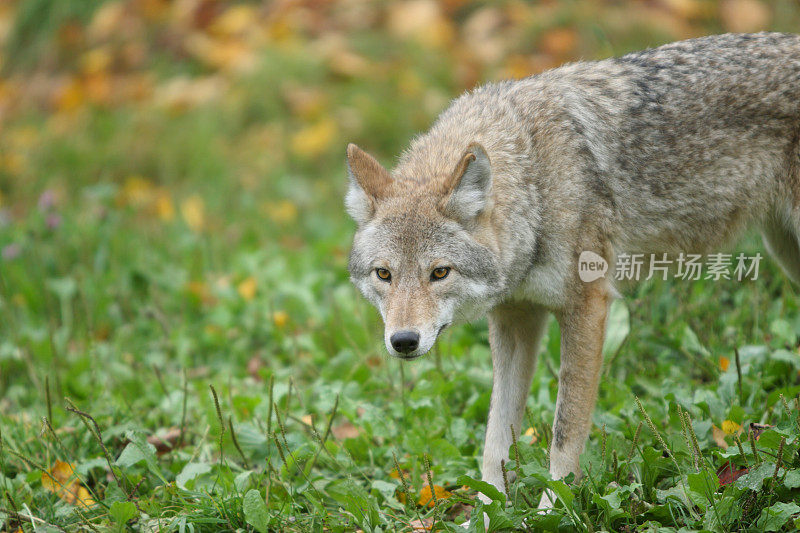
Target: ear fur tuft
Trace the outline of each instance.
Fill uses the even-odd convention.
[[[368,221],[374,213],[375,201],[385,197],[391,184],[392,179],[389,173],[377,160],[351,142],[347,147],[347,165],[349,177],[349,187],[345,199],[345,205],[348,212],[357,224],[361,225]]]
[[[448,193],[443,200],[443,207],[446,214],[464,222],[471,222],[485,209],[488,204],[491,187],[491,167],[488,155],[480,144],[474,143],[468,147],[445,186]]]

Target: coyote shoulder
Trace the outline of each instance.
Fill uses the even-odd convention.
[[[384,317],[386,349],[394,356],[409,360],[427,353],[445,326],[488,314],[494,376],[483,463],[483,478],[503,490],[501,461],[507,458],[513,426],[518,432],[536,360],[538,344],[548,313],[554,313],[561,330],[561,364],[549,468],[555,479],[580,472],[578,460],[587,439],[597,393],[607,308],[616,291],[608,275],[584,284],[578,277],[577,259],[583,251],[600,255],[613,268],[620,253],[703,253],[729,244],[746,226],[758,226],[768,249],[793,281],[800,282],[800,35],[762,33],[719,35],[684,41],[603,61],[573,63],[526,79],[488,84],[462,95],[438,118],[430,130],[413,140],[391,172],[353,144],[346,148],[350,182],[345,205],[358,225],[349,262],[352,281]]]

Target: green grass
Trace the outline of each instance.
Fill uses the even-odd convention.
[[[614,306],[609,334],[622,342],[607,355],[593,429],[583,459],[585,478],[571,485],[547,476],[547,442],[555,405],[559,339],[555,321],[547,329],[522,431],[534,427],[536,438],[521,435],[507,468],[518,473],[507,500],[483,506],[475,498],[491,384],[491,363],[485,321],[449,329],[426,358],[403,364],[386,356],[379,317],[347,281],[346,260],[354,225],[344,216],[344,145],[352,140],[379,154],[386,163],[462,88],[451,56],[364,30],[352,34],[352,47],[373,62],[376,70],[355,77],[341,74],[300,45],[260,50],[257,70],[233,79],[221,98],[183,110],[152,101],[110,106],[88,104],[73,112],[48,113],[29,105],[9,118],[0,135],[0,249],[7,251],[0,263],[0,531],[140,531],[409,531],[413,521],[435,521],[434,529],[454,531],[467,515],[492,517],[491,527],[576,531],[792,530],[800,512],[800,376],[798,292],[767,258],[757,281],[647,282]],[[567,5],[547,20],[537,19],[524,29],[531,43],[548,27],[579,24],[585,56],[617,53],[647,45],[654,32],[642,27],[614,29]],[[72,505],[47,488],[42,474],[58,461],[69,462],[96,504]],[[291,148],[294,135],[329,118],[336,124],[336,135],[310,156]],[[292,97],[308,88],[322,91],[321,109],[304,115],[292,107]],[[168,56],[157,56],[149,67],[160,76],[202,69]],[[743,425],[741,449],[729,435],[726,448],[714,441],[712,427],[728,421]],[[452,493],[432,507],[416,504],[428,479]],[[719,487],[716,471],[726,462],[752,469],[735,483]],[[560,495],[559,509],[548,515],[535,514],[535,505],[545,487]],[[747,436],[749,422],[775,425],[760,436],[754,453]],[[176,427],[169,445],[156,450],[146,439]],[[749,236],[736,250],[764,252],[756,236]],[[47,2],[38,1],[25,16],[20,36]],[[190,225],[198,197],[203,202],[202,225]],[[408,89],[408,72],[422,80],[420,92]],[[775,21],[786,26],[797,12]]]

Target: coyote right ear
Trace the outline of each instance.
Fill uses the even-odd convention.
[[[477,143],[472,143],[468,148],[445,184],[445,196],[442,202],[445,213],[463,222],[469,222],[475,219],[486,207],[489,201],[491,185],[491,168],[489,158],[482,146]]]
[[[347,147],[347,162],[350,184],[345,200],[346,209],[353,219],[360,225],[366,222],[374,214],[375,201],[385,197],[392,180],[390,174],[377,160],[354,144],[350,143]]]

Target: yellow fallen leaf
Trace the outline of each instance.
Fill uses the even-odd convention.
[[[336,133],[336,126],[334,120],[327,118],[302,129],[295,133],[291,139],[291,147],[293,152],[298,155],[308,158],[313,158],[319,156],[329,148],[334,140]]]
[[[538,433],[534,427],[529,427],[522,435],[531,437],[530,444],[534,444],[538,439]]]
[[[42,485],[47,491],[56,492],[63,489],[63,486],[69,482],[74,473],[73,467],[69,463],[58,460],[56,460],[52,468],[46,473],[42,473]]]
[[[73,79],[65,84],[56,94],[54,104],[58,112],[65,113],[74,111],[82,106],[86,98],[85,91],[79,79]]]
[[[434,501],[433,496],[434,494],[437,500],[446,499],[450,497],[452,494],[441,486],[433,484],[433,495],[429,485],[425,485],[420,491],[420,496],[418,501],[418,505],[423,506],[434,507]]]
[[[724,372],[728,370],[730,364],[730,360],[726,357],[722,356],[720,357],[719,358],[719,365],[720,369]]]
[[[721,429],[728,435],[732,435],[736,433],[741,430],[741,425],[733,421],[729,420],[724,420],[721,425]]]
[[[242,298],[249,301],[253,299],[256,293],[257,289],[257,283],[254,277],[251,276],[240,282],[237,286],[237,291]]]
[[[228,37],[243,33],[251,27],[258,21],[258,12],[254,6],[246,5],[237,5],[229,8],[216,19],[211,25],[210,30],[216,34]]]
[[[199,195],[195,194],[185,199],[181,204],[181,213],[186,224],[194,231],[198,232],[203,229],[205,221],[205,209],[203,200]]]
[[[284,311],[280,310],[274,312],[272,316],[273,321],[276,327],[283,328],[287,324],[288,320],[288,314]]]
[[[159,190],[155,199],[154,209],[157,216],[164,221],[170,221],[174,219],[175,213],[174,205],[171,196],[165,190]]]
[[[42,474],[41,480],[43,488],[58,495],[62,500],[70,504],[87,507],[94,504],[95,502],[86,488],[81,485],[79,481],[74,475],[74,470],[71,464],[60,460],[56,460],[53,466],[49,471]]]
[[[112,55],[108,47],[102,46],[93,49],[85,53],[81,58],[81,67],[86,74],[97,74],[106,71],[110,66],[113,60]]]
[[[117,204],[123,206],[130,206],[138,208],[144,207],[152,202],[155,189],[152,183],[147,178],[137,175],[127,177],[122,188],[117,196]]]
[[[88,507],[96,503],[91,496],[88,490],[84,486],[79,486],[77,490],[77,497],[76,499],[77,503],[85,507]]]
[[[295,221],[298,215],[298,210],[296,205],[292,202],[288,200],[282,200],[278,202],[272,202],[266,205],[267,215],[273,222],[280,223],[290,223]]]

